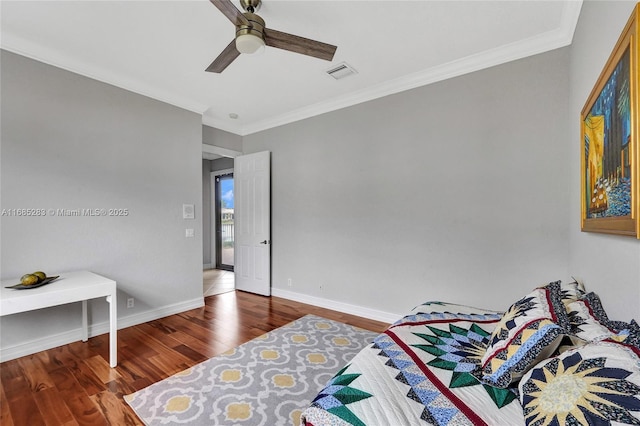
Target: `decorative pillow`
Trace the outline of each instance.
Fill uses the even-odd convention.
[[[561,298],[565,306],[584,297],[586,292],[583,283],[579,282],[574,278],[574,281],[569,283],[561,283]]]
[[[588,301],[589,308],[594,317],[599,322],[608,328],[616,333],[629,328],[630,324],[622,321],[614,321],[609,319],[603,307],[600,299],[597,294],[593,292],[589,292],[584,296],[583,300]]]
[[[526,296],[513,304],[504,315],[494,330],[489,340],[489,345],[481,361],[484,382],[493,386],[504,388],[524,375],[529,368],[545,358],[551,356],[562,340],[563,336],[569,333],[569,320],[561,296],[561,282],[557,281],[536,289]]]
[[[520,399],[523,409],[526,425],[583,425],[640,424],[640,350],[636,351],[619,343],[602,341],[590,343],[584,346],[567,351],[556,357],[542,361],[528,372],[519,383]]]
[[[618,341],[624,341],[628,335],[629,324],[618,321],[610,321],[607,316],[600,303],[598,296],[593,293],[589,293],[584,300],[580,300],[567,304],[567,310],[571,328],[571,332],[581,339],[588,341],[597,341],[606,339],[610,339]]]

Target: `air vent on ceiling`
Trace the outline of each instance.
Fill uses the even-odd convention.
[[[346,63],[343,62],[325,72],[329,75],[337,80],[344,78],[357,73],[355,69]]]

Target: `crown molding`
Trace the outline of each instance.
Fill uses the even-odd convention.
[[[567,42],[567,45],[572,43],[573,38],[578,22],[583,2],[583,0],[572,0],[566,3],[561,17],[561,23],[559,29],[560,31],[564,31]]]
[[[40,45],[3,30],[0,42],[0,47],[5,50],[62,69],[151,98],[201,115],[209,106],[180,95],[175,94],[158,87],[146,84],[143,80],[130,79],[122,75],[100,67],[95,67],[84,63],[55,49],[45,48]]]
[[[271,118],[243,126],[239,134],[243,136],[265,130],[376,99],[463,75],[570,45],[578,20],[583,0],[573,0],[565,3],[559,27],[554,30],[520,41],[508,44],[435,67],[372,86],[340,97],[308,106]]]
[[[243,134],[243,129],[242,124],[234,125],[226,121],[219,120],[209,116],[204,112],[202,118],[202,124],[232,133],[242,136]]]
[[[56,50],[45,48],[33,42],[4,31],[0,40],[0,47],[8,51],[109,84],[197,113],[202,115],[202,124],[243,136],[280,126],[401,92],[434,83],[566,46],[571,44],[583,1],[579,0],[570,0],[565,2],[559,25],[556,29],[543,34],[473,55],[445,64],[362,89],[339,97],[300,108],[284,114],[251,123],[233,123],[206,115],[208,106],[188,98],[102,68],[85,64]]]
[[[234,158],[242,154],[242,152],[237,151],[225,148],[207,144],[202,143],[202,152],[212,154],[218,155],[222,157]]]

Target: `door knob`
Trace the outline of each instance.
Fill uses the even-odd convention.
[[[260,242],[260,244],[269,244],[269,241],[267,240],[263,240],[265,241]]]

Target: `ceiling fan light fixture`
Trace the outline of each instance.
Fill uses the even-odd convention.
[[[332,62],[337,46],[332,45],[271,29],[266,31],[264,20],[254,12],[258,10],[262,0],[240,0],[242,8],[247,12],[243,13],[233,4],[232,0],[209,0],[236,26],[236,36],[206,69],[207,72],[220,73],[230,64],[243,53],[253,55],[264,52],[266,45],[276,48],[325,60]]]
[[[265,49],[265,41],[261,37],[251,34],[243,34],[237,36],[235,41],[237,50],[243,54],[253,54]]]

